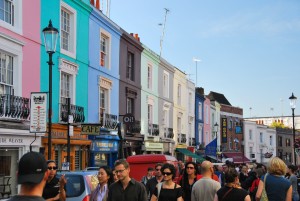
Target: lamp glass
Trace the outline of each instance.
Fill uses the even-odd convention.
[[[290,99],[290,105],[292,109],[295,109],[296,107],[297,96],[296,98],[292,92],[292,96],[288,99]]]
[[[219,126],[217,122],[214,124],[214,131],[217,132],[218,132]]]
[[[43,29],[44,41],[45,46],[47,53],[54,53],[56,50],[57,41],[58,37],[58,30],[52,26],[52,23],[50,19],[49,23],[48,27],[47,27]]]

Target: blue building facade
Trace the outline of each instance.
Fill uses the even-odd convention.
[[[88,83],[88,123],[98,124],[101,126],[100,133],[94,135],[90,135],[89,138],[92,142],[90,150],[90,166],[98,166],[107,165],[112,166],[117,159],[119,140],[117,133],[117,126],[119,115],[119,69],[120,41],[121,33],[119,27],[115,24],[100,11],[91,5],[93,9],[90,16],[89,25],[89,58]]]
[[[197,149],[199,149],[199,145],[204,141],[203,137],[204,127],[204,100],[205,102],[204,92],[203,88],[198,88],[197,86],[195,94],[195,135],[196,145]]]

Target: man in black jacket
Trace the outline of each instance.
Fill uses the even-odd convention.
[[[148,200],[150,200],[151,197],[154,192],[155,188],[158,183],[163,181],[163,176],[161,171],[162,165],[161,163],[157,163],[155,166],[155,177],[154,177],[149,180],[148,181],[146,185],[146,188],[148,196]]]

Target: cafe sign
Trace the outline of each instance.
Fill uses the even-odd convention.
[[[81,127],[81,134],[84,135],[100,135],[100,131],[101,125],[99,124],[82,124]]]

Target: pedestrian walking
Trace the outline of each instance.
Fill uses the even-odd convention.
[[[173,180],[174,179],[176,175],[176,171],[175,166],[169,163],[165,163],[161,168],[162,174],[164,177],[164,181],[160,183],[158,183],[153,194],[151,198],[151,201],[183,201],[182,195],[183,195],[182,189],[180,185],[176,184]]]
[[[14,196],[9,199],[9,201],[45,201],[45,200],[42,196],[43,189],[46,183],[49,173],[47,170],[47,164],[45,159],[43,155],[39,153],[35,152],[30,152],[23,155],[20,160],[18,166],[17,181],[19,185],[20,183],[20,190],[19,194]]]
[[[289,165],[288,168],[288,172],[290,176],[289,179],[292,185],[292,201],[299,201],[299,196],[297,188],[297,181],[298,179],[296,175],[294,174],[296,173],[298,169],[297,166],[291,165]]]
[[[270,160],[267,169],[267,173],[261,177],[256,195],[256,200],[259,201],[262,196],[263,190],[265,189],[268,199],[272,201],[291,201],[292,199],[292,187],[291,182],[283,176],[286,174],[286,165],[280,158],[276,157],[275,157],[271,159]]]
[[[120,159],[115,162],[115,171],[117,175],[119,180],[118,181],[113,183],[109,188],[108,197],[107,201],[147,201],[147,195],[145,186],[141,183],[129,177],[130,169],[128,162],[124,159]]]
[[[90,201],[106,201],[107,199],[108,193],[108,189],[110,185],[114,182],[113,174],[111,168],[108,166],[101,166],[99,169],[97,176],[99,182],[98,184],[91,194],[90,199]]]
[[[148,180],[149,180],[154,177],[153,174],[154,170],[153,167],[148,167],[147,172],[147,174],[146,175],[142,177],[141,184],[142,182],[145,186],[147,184]]]
[[[59,178],[56,177],[57,173],[57,169],[58,169],[55,161],[53,160],[48,160],[47,163],[47,167],[49,172],[49,176],[43,191],[43,198],[47,200],[45,201],[57,201],[57,200],[61,201],[65,201],[66,199],[66,194],[65,185],[67,182],[65,176],[63,175]]]
[[[219,182],[212,179],[212,174],[214,173],[214,169],[212,163],[209,161],[203,161],[201,165],[201,170],[202,178],[196,182],[193,186],[192,191],[192,201],[204,201],[202,200],[209,201],[213,201],[216,193],[221,187],[220,183]]]
[[[149,201],[152,196],[152,194],[153,194],[157,184],[163,181],[163,176],[161,170],[163,164],[161,163],[157,163],[155,166],[155,177],[152,178],[147,182],[146,187],[147,192],[148,196],[148,199]]]
[[[229,169],[225,174],[225,178],[227,182],[225,185],[225,186],[218,190],[216,194],[215,193],[214,201],[251,201],[250,197],[248,194],[248,192],[241,187],[239,181],[239,173],[233,168],[229,168]]]

